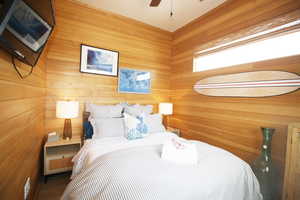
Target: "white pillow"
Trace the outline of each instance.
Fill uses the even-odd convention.
[[[95,118],[117,118],[122,117],[122,115],[123,107],[120,105],[100,105],[90,104],[86,104],[86,111],[91,113],[91,117]]]
[[[151,114],[153,111],[153,105],[142,105],[136,104],[132,106],[135,108],[140,109],[143,113],[147,114]]]
[[[94,123],[94,130],[93,139],[95,139],[107,137],[120,137],[125,135],[124,118],[95,118],[97,119],[93,119]]]
[[[148,130],[148,133],[154,133],[161,132],[165,132],[166,130],[163,124],[162,123],[162,115],[160,114],[152,114],[150,115],[146,115],[145,118],[145,122],[147,126]]]
[[[124,110],[124,112],[130,114],[130,115],[139,116],[143,114],[148,115],[152,113],[153,109],[153,105],[142,105],[136,104],[134,105],[126,106]]]
[[[118,104],[116,104],[122,106],[124,108],[129,106],[130,105],[126,102],[122,102]]]

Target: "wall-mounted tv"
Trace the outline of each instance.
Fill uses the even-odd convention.
[[[33,66],[37,63],[38,59],[44,48],[55,25],[55,18],[52,4],[52,0],[0,0],[0,46],[16,58],[25,63],[29,65]]]

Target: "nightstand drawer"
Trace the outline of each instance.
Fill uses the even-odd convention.
[[[60,159],[57,159],[49,160],[49,170],[54,170],[58,169],[69,168],[73,166],[72,159],[74,157],[64,157]]]
[[[70,140],[60,140],[56,142],[47,142],[44,146],[44,174],[45,176],[53,174],[58,173],[64,172],[72,170],[73,165],[72,160],[72,159],[77,153],[80,150],[81,146],[81,140],[79,139],[72,139]]]

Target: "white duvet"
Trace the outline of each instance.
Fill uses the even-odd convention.
[[[163,143],[173,137],[178,137],[174,134],[165,132],[148,135],[146,138],[130,141],[123,137],[107,138],[88,140],[80,151],[73,159],[74,164],[72,180],[65,191],[62,200],[92,200],[165,200],[169,199],[176,200],[262,200],[257,179],[248,164],[227,151],[221,149],[198,141],[192,141],[197,145],[198,161],[197,165],[182,165],[174,163],[161,159],[161,151]]]
[[[132,140],[128,140],[123,137],[110,137],[98,139],[90,139],[86,140],[84,145],[76,156],[75,155],[72,161],[74,164],[71,179],[73,179],[76,175],[80,173],[81,170],[91,164],[94,160],[102,155],[118,150],[134,147],[154,145],[163,144],[164,142],[172,137],[177,137],[177,135],[173,133],[169,132],[163,132],[161,133],[151,134],[146,137],[142,139]]]

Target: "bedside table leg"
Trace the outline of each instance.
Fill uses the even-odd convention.
[[[48,176],[46,174],[44,177],[44,184],[48,183],[47,182]]]

